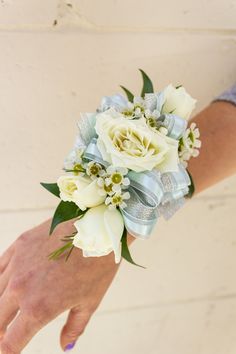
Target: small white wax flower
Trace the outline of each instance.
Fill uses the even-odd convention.
[[[97,184],[100,188],[99,189],[99,194],[103,196],[109,195],[113,195],[114,194],[113,187],[112,183],[109,184],[107,181],[106,176],[106,175],[102,177],[99,177],[97,180]]]
[[[131,120],[135,118],[134,106],[133,104],[129,102],[128,106],[121,112],[122,114],[126,119],[130,119]]]
[[[112,184],[115,188],[119,186],[128,186],[130,183],[129,178],[125,177],[124,176],[128,173],[128,169],[123,167],[116,167],[110,166],[107,168],[107,172],[108,176],[105,180],[105,184],[108,185]]]
[[[103,175],[104,171],[102,165],[100,165],[100,164],[93,161],[92,161],[88,163],[86,169],[86,173],[89,177],[93,179],[97,178],[102,175]]]
[[[196,128],[196,123],[191,123],[190,127],[186,129],[186,130],[183,135],[183,136],[180,140],[179,153],[180,161],[185,165],[183,166],[187,167],[187,161],[192,157],[197,157],[199,154],[199,150],[198,150],[201,146],[201,142],[199,138],[200,137],[200,133],[198,128]]]
[[[134,97],[133,103],[129,102],[127,106],[121,112],[126,118],[131,119],[137,119],[142,117],[144,113],[145,109],[145,102],[143,98],[141,97]]]
[[[112,196],[107,197],[105,201],[105,204],[108,205],[111,210],[114,208],[119,207],[125,208],[127,206],[125,202],[126,199],[127,201],[130,197],[130,193],[128,192],[126,192],[122,194],[121,192],[117,192]]]

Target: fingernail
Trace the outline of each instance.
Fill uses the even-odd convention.
[[[71,342],[73,343],[69,343],[65,348],[65,352],[69,351],[73,349],[75,345],[75,342]]]

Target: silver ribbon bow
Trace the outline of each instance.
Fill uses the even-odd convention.
[[[180,163],[178,171],[173,172],[161,173],[156,168],[152,171],[146,171],[139,173],[130,170],[127,175],[130,180],[130,185],[128,189],[131,198],[126,201],[127,206],[124,208],[120,208],[123,216],[125,225],[129,233],[139,238],[145,239],[150,236],[159,217],[162,215],[167,219],[171,217],[184,203],[184,197],[188,192],[191,182],[188,173]],[[84,157],[89,160],[97,162],[108,168],[109,164],[105,161],[104,161],[97,146],[97,141],[94,137],[84,152]]]

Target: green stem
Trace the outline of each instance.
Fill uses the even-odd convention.
[[[65,252],[69,249],[74,247],[73,244],[73,243],[71,240],[68,242],[63,246],[57,249],[51,253],[50,253],[48,257],[50,259],[48,260],[53,260],[58,258],[59,257]]]

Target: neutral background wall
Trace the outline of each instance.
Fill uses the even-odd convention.
[[[198,111],[207,104],[216,94],[234,82],[236,75],[236,0],[202,0],[196,1],[176,0],[122,0],[0,0],[0,155],[1,159],[0,200],[0,218],[1,250],[11,243],[21,232],[51,216],[56,200],[40,188],[39,181],[54,181],[58,175],[65,155],[71,147],[75,134],[75,125],[81,111],[93,111],[98,104],[101,96],[117,92],[120,83],[139,93],[141,82],[137,69],[141,67],[150,74],[156,84],[156,88],[161,88],[171,81],[176,84],[183,84],[198,101]],[[190,202],[169,222],[160,221],[150,242],[137,241],[132,248],[133,255],[138,262],[147,266],[147,270],[141,270],[124,263],[113,285],[80,341],[77,350],[84,354],[145,354],[236,354],[236,231],[235,223],[236,201],[236,178],[232,177],[203,193]],[[61,316],[41,332],[26,349],[25,353],[59,353],[58,341],[59,331],[65,318]]]

